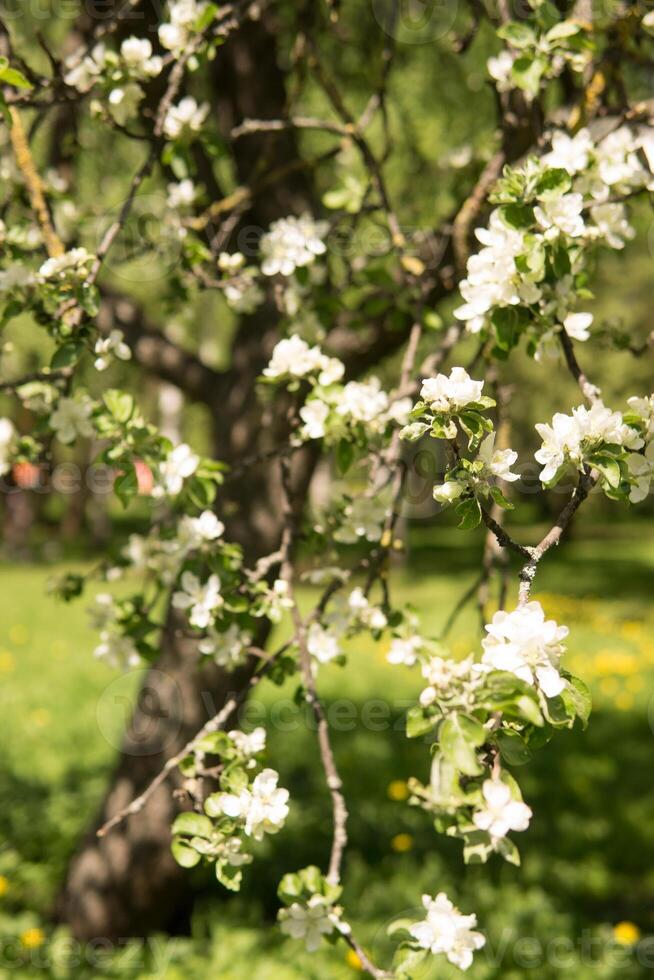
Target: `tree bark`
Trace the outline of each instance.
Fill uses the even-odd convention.
[[[169,779],[141,811],[99,840],[95,830],[139,794],[210,716],[216,713],[228,697],[247,683],[252,664],[233,675],[212,666],[200,666],[196,644],[183,637],[175,617],[170,614],[160,658],[144,677],[114,776],[98,815],[71,861],[56,912],[79,940],[143,936],[152,931],[183,929],[192,897],[190,875],[176,865],[170,853],[170,826],[179,806],[173,796],[174,783]],[[255,381],[267,361],[276,337],[277,312],[267,307],[241,321],[234,339],[231,368],[223,374],[206,370],[191,356],[182,354],[151,328],[140,331],[157,373],[173,381],[189,369],[191,388],[190,396],[208,403],[213,417],[215,457],[237,466],[242,458],[283,443],[287,435],[284,419],[267,418],[255,394]],[[245,25],[222,50],[214,69],[215,102],[223,131],[255,111],[273,118],[285,115],[284,78],[277,65],[274,27],[266,19]],[[281,531],[277,467],[276,461],[250,469],[242,478],[228,482],[219,504],[229,539],[242,544],[248,564],[277,548]],[[235,168],[244,184],[260,164],[275,166],[298,158],[293,134],[263,134],[235,147]],[[281,183],[274,194],[257,201],[242,222],[261,230],[277,217],[304,209],[310,202],[305,178],[295,173]],[[305,451],[293,461],[299,485],[308,489],[315,456]]]

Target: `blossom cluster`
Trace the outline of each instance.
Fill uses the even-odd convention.
[[[259,758],[265,747],[265,729],[259,728],[248,734],[239,731],[211,733],[195,741],[191,754],[182,761],[180,768],[185,780],[185,786],[191,797],[195,796],[195,779],[204,775],[208,756],[220,759],[218,782],[220,788],[196,806],[204,812],[180,813],[173,826],[173,856],[183,867],[192,867],[203,859],[214,864],[217,879],[228,888],[238,891],[242,876],[241,867],[253,860],[249,849],[251,842],[261,842],[266,834],[277,834],[283,827],[289,812],[289,792],[278,785],[280,775],[271,768],[261,768]]]
[[[622,481],[629,482],[625,450],[636,450],[643,447],[643,440],[638,430],[627,424],[620,412],[611,410],[599,401],[595,401],[591,407],[581,406],[573,409],[570,415],[555,413],[551,423],[538,423],[536,428],[542,440],[542,447],[535,454],[536,460],[544,466],[539,477],[545,485],[554,485],[559,479],[567,463],[582,473],[586,467],[594,466],[599,472],[602,484],[609,492],[618,490]]]
[[[101,42],[95,45],[89,53],[76,52],[67,59],[64,82],[81,93],[87,93],[93,90],[98,96],[102,95],[102,102],[96,99],[92,106],[93,111],[101,113],[104,106],[115,123],[123,126],[137,115],[144,93],[142,83],[158,76],[163,68],[163,58],[153,54],[152,44],[148,39],[131,36],[123,41],[118,52],[111,51]]]
[[[632,452],[627,457],[627,462],[630,485],[629,499],[633,503],[638,503],[646,499],[654,482],[654,394],[645,398],[633,397],[628,399],[629,410],[625,417],[625,421],[639,432],[644,449],[642,453]]]
[[[593,315],[576,309],[578,299],[584,296],[583,279],[589,247],[597,243],[618,250],[635,234],[627,219],[625,206],[618,198],[653,185],[651,172],[642,164],[638,150],[647,150],[651,162],[651,130],[642,126],[640,130],[624,125],[595,142],[586,128],[571,136],[559,130],[552,134],[550,151],[540,158],[530,158],[519,170],[506,169],[493,199],[500,205],[492,212],[487,228],[477,228],[475,235],[483,247],[467,261],[467,274],[459,289],[465,302],[454,313],[472,333],[492,329],[498,349],[508,351],[523,335],[527,336],[530,351],[540,358],[557,350],[556,335],[564,330],[574,340],[587,341]]]
[[[567,66],[573,72],[582,73],[592,58],[593,46],[582,23],[576,19],[562,19],[545,4],[531,3],[533,13],[531,17],[505,23],[497,32],[498,37],[510,46],[488,60],[487,69],[499,93],[506,92],[514,88],[521,89],[529,101],[533,100],[547,81],[559,77]]]
[[[405,423],[412,403],[407,397],[393,399],[384,391],[378,378],[372,377],[365,381],[351,381],[344,384],[340,383],[344,373],[344,364],[336,358],[325,355],[317,345],[312,346],[295,334],[278,342],[273,351],[270,362],[263,372],[264,380],[276,383],[290,381],[292,387],[302,380],[309,382],[312,389],[299,411],[299,418],[303,424],[298,432],[299,440],[324,439],[331,444],[360,442],[364,446],[370,437],[384,432],[389,425]]]
[[[411,779],[412,802],[435,814],[437,828],[464,840],[464,860],[484,861],[495,851],[514,864],[520,862],[516,846],[507,834],[527,830],[532,812],[522,799],[517,782],[501,766],[502,761],[510,765],[530,757],[530,743],[544,726],[570,727],[578,717],[584,723],[589,710],[589,698],[583,683],[560,669],[568,629],[547,618],[540,603],[531,600],[510,611],[497,611],[487,626],[479,661],[472,655],[459,662],[434,651],[423,639],[393,641],[388,656],[389,662],[419,667],[426,684],[406,720],[409,738],[436,733],[436,745],[429,786]]]
[[[472,527],[479,523],[482,515],[477,497],[490,497],[503,508],[511,506],[495,481],[515,482],[519,476],[510,470],[517,460],[517,453],[509,448],[496,448],[496,438],[491,421],[483,413],[495,404],[493,399],[483,394],[483,382],[472,379],[463,367],[453,367],[449,376],[441,374],[423,381],[418,402],[411,411],[412,421],[401,430],[401,437],[413,442],[428,434],[434,438],[447,440],[452,451],[453,463],[446,473],[444,483],[434,486],[433,495],[440,504],[448,504],[458,501],[458,509],[462,519],[462,526]],[[473,460],[464,457],[457,440],[460,429],[467,439],[469,449],[477,451]]]

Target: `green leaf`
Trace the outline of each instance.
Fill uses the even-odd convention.
[[[354,459],[354,448],[352,443],[345,439],[341,439],[337,445],[336,450],[336,463],[338,471],[341,475],[345,475],[349,469]]]
[[[498,486],[490,486],[490,492],[491,496],[495,503],[502,508],[509,510],[514,508],[513,502],[509,501]]]
[[[549,42],[565,39],[573,36],[577,34],[582,30],[581,25],[570,20],[564,20],[557,24],[548,31],[545,38]]]
[[[226,862],[221,861],[217,861],[215,867],[215,872],[217,880],[225,887],[231,891],[239,892],[242,881],[242,872],[241,868],[230,865]]]
[[[278,897],[286,904],[290,904],[302,896],[304,890],[302,882],[298,874],[289,873],[284,875],[278,887]]]
[[[465,530],[477,528],[481,521],[481,506],[475,497],[461,501],[456,507],[456,511],[460,518],[458,527]]]
[[[481,723],[467,715],[459,714],[453,714],[444,720],[439,730],[439,744],[443,754],[458,770],[467,775],[479,775],[482,770],[477,758],[475,749],[483,745],[488,734]]]
[[[71,366],[77,363],[85,349],[84,344],[79,341],[69,341],[56,350],[51,360],[50,364],[51,370],[60,370]]]
[[[176,862],[181,866],[188,869],[197,865],[201,859],[201,855],[195,850],[189,846],[184,842],[180,840],[173,840],[171,846],[171,851]]]
[[[415,919],[407,918],[401,918],[396,920],[395,920],[388,926],[386,931],[388,936],[396,935],[398,932],[403,931],[407,932],[411,926],[415,924]]]
[[[621,472],[619,462],[614,458],[605,454],[594,454],[589,457],[589,461],[600,473],[604,481],[613,489],[617,489],[621,481]]]
[[[21,72],[14,68],[1,66],[0,69],[0,83],[27,90],[31,90],[33,86]]]
[[[511,307],[501,307],[495,309],[491,316],[491,322],[495,330],[497,345],[502,349],[508,351],[517,345],[519,338],[519,318],[516,310]]]
[[[542,714],[538,706],[531,697],[527,695],[523,695],[516,700],[515,706],[521,715],[532,724],[539,727],[543,725],[544,722]]]
[[[519,852],[517,847],[513,841],[506,837],[499,839],[497,846],[497,850],[506,861],[516,866],[520,866],[521,861]]]
[[[552,266],[555,276],[559,279],[570,273],[571,267],[570,257],[566,248],[560,245],[554,252],[552,258]]]
[[[136,495],[138,491],[138,480],[135,468],[131,462],[122,464],[127,468],[115,478],[113,489],[124,508],[129,502],[130,498]]]
[[[511,732],[500,730],[495,737],[503,759],[510,765],[519,766],[525,764],[530,761],[532,757],[532,753],[529,747],[521,736],[516,732]]]
[[[414,975],[414,971],[422,965],[428,954],[427,950],[411,946],[403,943],[396,951],[393,961],[393,973],[399,978],[410,978]]]
[[[542,200],[546,200],[559,197],[571,189],[571,177],[565,169],[561,168],[552,168],[546,170],[537,183],[535,190],[537,197]]]
[[[463,858],[465,864],[473,864],[486,863],[493,849],[487,840],[476,841],[465,844],[463,850]]]
[[[217,731],[206,735],[194,743],[194,748],[202,752],[218,755],[224,755],[232,749],[232,743],[226,732],[222,731]]]
[[[406,718],[406,733],[408,738],[414,738],[419,737],[433,730],[434,724],[433,720],[427,715],[422,708],[418,706],[414,706],[408,710]]]
[[[135,402],[133,397],[126,392],[115,389],[110,389],[103,395],[103,400],[108,410],[114,419],[121,423],[127,422],[131,417],[135,408]]]
[[[246,771],[239,765],[232,765],[223,772],[220,782],[221,789],[226,792],[238,795],[248,787],[249,781]]]
[[[567,677],[568,685],[561,695],[562,699],[577,716],[581,721],[584,728],[587,727],[588,722],[592,708],[592,698],[588,686],[579,678],[571,675]]]
[[[201,814],[193,812],[185,812],[180,814],[176,817],[172,827],[172,834],[181,834],[209,839],[212,835],[213,831],[213,826],[209,818]]]
[[[536,36],[532,27],[524,23],[511,21],[500,28],[496,33],[499,38],[507,41],[511,45],[516,48],[522,48],[527,47],[536,43]]]
[[[501,207],[501,215],[506,224],[511,227],[523,230],[532,226],[534,222],[534,214],[533,209],[527,205],[519,203],[511,203]]]
[[[541,79],[546,67],[546,62],[541,58],[533,58],[530,56],[522,56],[514,62],[511,73],[516,86],[526,92],[530,95],[535,97],[539,93]]]

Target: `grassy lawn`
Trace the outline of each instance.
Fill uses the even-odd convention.
[[[640,526],[586,527],[542,568],[537,593],[548,613],[571,628],[568,666],[592,685],[595,707],[589,731],[559,734],[519,776],[535,817],[519,842],[524,860],[520,870],[493,861],[487,869],[463,868],[458,843],[436,835],[425,813],[406,806],[404,782],[409,775],[427,776],[427,746],[405,740],[401,716],[418,685],[412,672],[386,664],[384,644],[358,643],[350,649],[348,667],[325,669],[319,681],[337,730],[334,739],[351,810],[345,901],[364,942],[383,963],[391,951],[383,931],[393,916],[414,911],[422,891],[447,890],[464,911],[476,910],[489,945],[469,974],[474,979],[629,978],[650,975],[654,963],[654,889],[653,690],[654,670],[654,535]],[[60,566],[0,566],[0,732],[0,934],[3,938],[0,977],[164,977],[175,980],[215,977],[227,980],[336,980],[357,976],[357,965],[340,946],[311,957],[272,928],[276,884],[284,871],[324,861],[330,841],[330,808],[316,768],[315,740],[292,705],[293,685],[283,689],[262,685],[250,712],[271,722],[270,759],[296,800],[285,831],[264,844],[239,896],[227,897],[210,881],[198,900],[191,938],[155,938],[147,947],[85,966],[68,961],[63,930],[52,930],[46,917],[71,848],[97,805],[118,744],[125,709],[105,692],[118,675],[90,657],[96,635],[88,628],[84,602],[64,607],[45,594],[46,581]],[[401,571],[396,598],[411,602],[420,613],[426,634],[437,635],[455,602],[470,582],[477,542],[441,533],[432,544],[427,537],[410,547],[410,571]],[[479,641],[479,622],[473,606],[462,614],[451,633],[452,652],[464,655]],[[441,963],[423,976],[428,980],[458,975]]]

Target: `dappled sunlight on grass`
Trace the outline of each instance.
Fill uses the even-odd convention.
[[[626,530],[624,541],[612,544],[612,556],[601,581],[601,542],[579,539],[552,556],[534,593],[550,616],[570,628],[566,666],[591,684],[595,709],[588,732],[558,733],[518,775],[535,818],[519,842],[524,864],[520,870],[491,861],[490,870],[462,867],[460,844],[435,833],[427,814],[407,805],[407,778],[429,775],[428,745],[405,738],[403,714],[422,685],[419,672],[386,662],[389,641],[357,638],[348,643],[346,669],[330,665],[319,673],[319,686],[334,725],[334,744],[351,810],[345,896],[366,945],[386,955],[379,927],[400,911],[414,909],[422,891],[450,890],[462,909],[475,908],[491,943],[506,943],[502,959],[481,960],[468,974],[476,980],[596,980],[630,980],[642,975],[629,959],[619,967],[586,963],[576,954],[568,966],[554,969],[545,961],[527,970],[516,958],[514,944],[524,936],[576,938],[586,931],[629,952],[654,932],[654,794],[649,787],[654,745],[648,714],[654,683],[654,612],[650,600],[654,566],[650,540]],[[0,627],[0,699],[3,753],[0,770],[0,931],[31,943],[43,934],[53,942],[47,915],[68,856],[100,800],[116,752],[100,731],[96,715],[100,696],[118,674],[92,658],[95,635],[86,622],[86,600],[66,606],[45,595],[45,583],[55,568],[22,566],[0,569],[4,606]],[[239,896],[226,897],[203,871],[195,876],[203,894],[196,907],[193,939],[174,939],[166,972],[156,974],[144,951],[129,977],[165,976],[166,980],[242,980],[241,962],[248,959],[250,980],[341,980],[361,974],[342,947],[311,957],[269,927],[276,910],[275,887],[284,871],[325,860],[330,844],[329,802],[316,763],[315,735],[307,721],[293,711],[297,678],[280,688],[263,683],[252,699],[271,727],[269,759],[291,791],[293,803],[286,831],[264,844]],[[445,550],[427,567],[424,552],[412,549],[412,571],[398,570],[394,601],[410,603],[419,613],[423,634],[437,638],[453,606],[472,581],[473,554],[455,555],[450,571]],[[447,639],[454,656],[480,650],[481,626],[475,601],[464,609]],[[58,972],[63,980],[102,980],[109,971]],[[443,980],[456,974],[441,966],[423,980]],[[119,734],[125,711],[118,705],[112,725]],[[315,594],[306,588],[302,603],[308,608]]]

